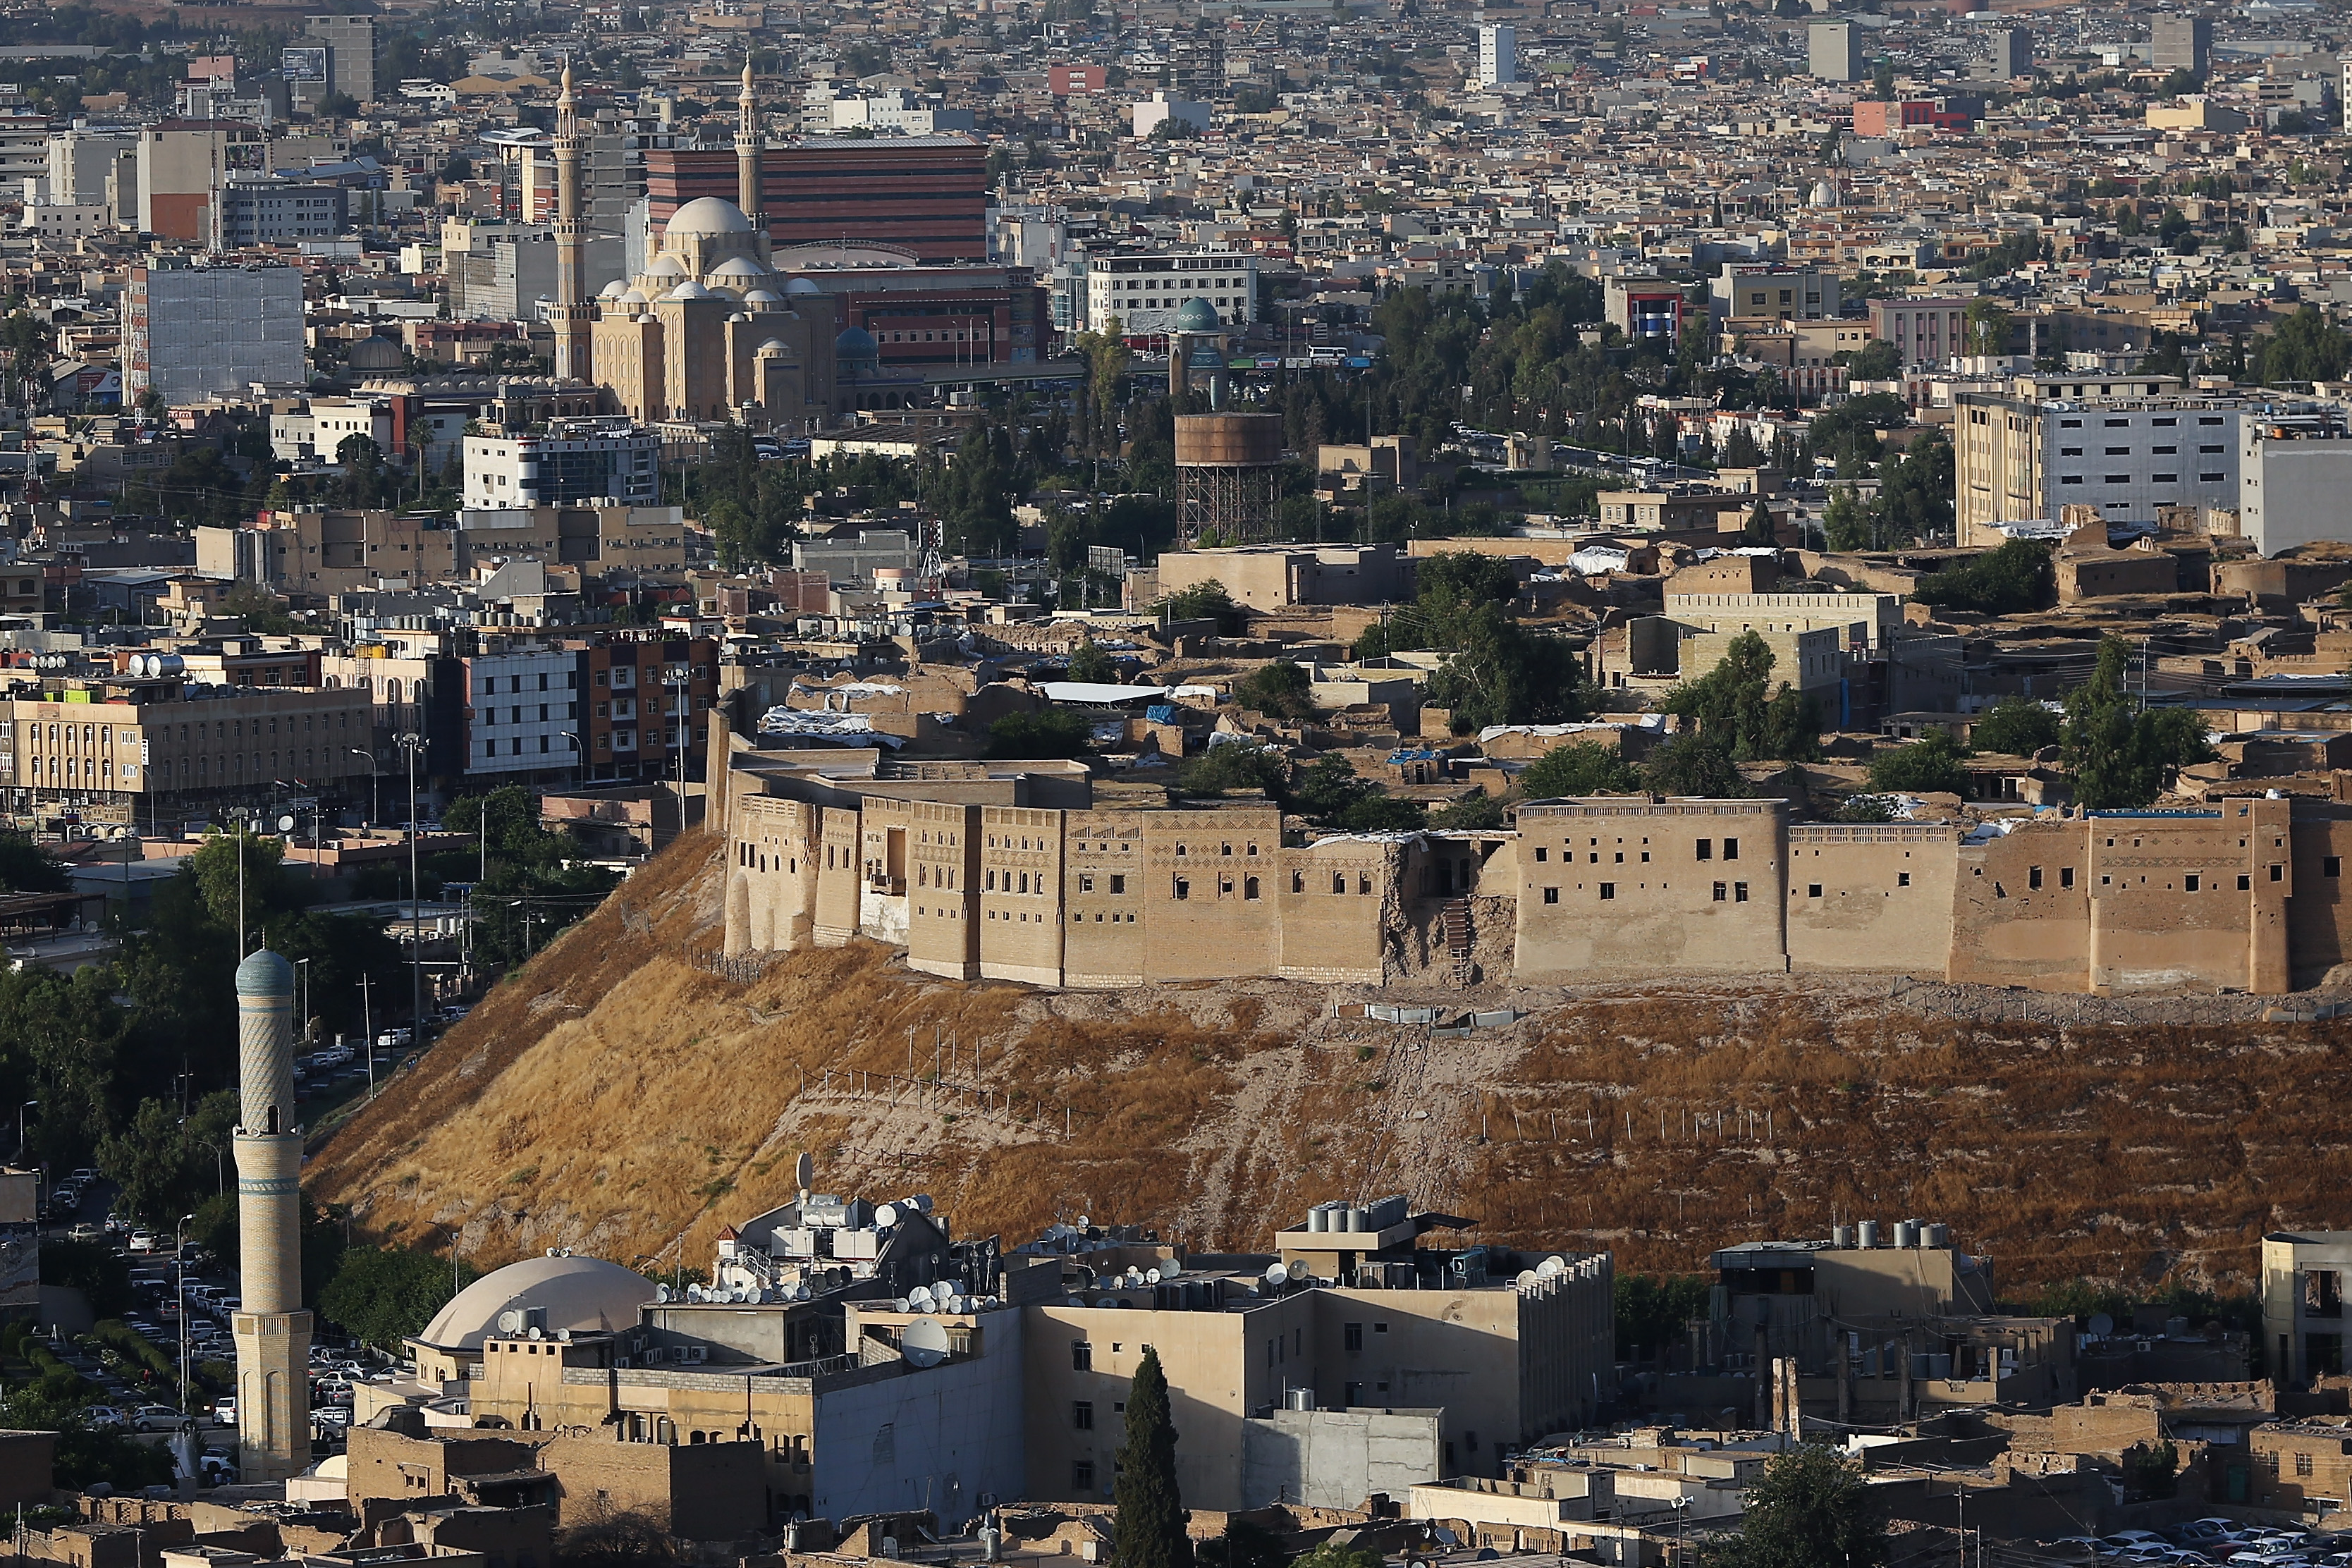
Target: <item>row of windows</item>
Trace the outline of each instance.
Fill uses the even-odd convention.
[[[139,742],[142,731],[127,728],[118,731],[105,724],[44,724],[28,721],[24,739],[37,746],[46,739],[48,746],[95,750],[119,743],[126,747]],[[301,730],[349,728],[349,712],[327,715],[302,714]],[[245,739],[244,720],[213,721],[211,740]],[[145,737],[158,743],[170,743],[173,739],[171,723],[155,725]],[[16,739],[15,721],[0,721],[0,742]],[[184,743],[191,741],[191,724],[179,724],[177,739]],[[204,723],[193,724],[194,741],[205,740]],[[263,734],[261,719],[253,720],[255,739]],[[268,734],[278,733],[277,718],[268,719]],[[292,716],[288,716],[287,733],[296,732]]]
[[[1749,884],[1742,881],[1728,884],[1718,881],[1712,884],[1712,902],[1749,902]],[[1604,901],[1614,901],[1618,895],[1618,884],[1611,881],[1597,884],[1599,899]],[[1561,888],[1549,885],[1541,889],[1541,903],[1548,905],[1560,904]],[[1577,890],[1583,891],[1584,884],[1578,884]],[[1665,884],[1661,883],[1661,891],[1665,890]]]
[[[2126,417],[2109,417],[2103,420],[2102,428],[2129,428],[2132,420]],[[2207,427],[2221,426],[2225,423],[2224,417],[2217,416],[2200,416],[2197,422],[2200,426]],[[2157,427],[2173,427],[2179,425],[2178,416],[2163,416],[2150,419],[2149,424]],[[2058,422],[2061,429],[2079,429],[2084,427],[2084,422],[2082,418],[2063,418]]]
[[[1694,858],[1703,863],[1716,858],[1717,844],[1713,838],[1697,838],[1694,844]],[[1721,858],[1727,862],[1739,859],[1739,841],[1736,837],[1721,839]],[[1536,863],[1549,863],[1549,847],[1538,846],[1533,853]],[[1563,850],[1563,863],[1574,864],[1575,850],[1570,847]],[[1651,854],[1644,849],[1640,855],[1641,863],[1649,863]],[[1624,852],[1615,851],[1614,863],[1624,863]],[[1596,837],[1589,839],[1589,848],[1597,848],[1601,840]],[[1589,863],[1600,864],[1599,853],[1591,853]],[[1615,842],[1624,843],[1622,837]]]
[[[520,675],[508,677],[507,690],[519,694],[528,689],[541,691],[551,690],[551,674],[543,672],[535,676],[535,687],[526,688],[526,681],[534,678]],[[499,690],[498,676],[492,675],[483,677],[480,688],[480,695],[494,695]],[[564,671],[562,675],[562,689],[572,689],[576,683],[576,671]]]
[[[2109,474],[2104,475],[2103,483],[2112,486],[2126,486],[2137,482],[2132,474]],[[2178,473],[2157,473],[2149,476],[2147,482],[2156,485],[2174,485],[2181,482]],[[2225,471],[2200,471],[2197,477],[2199,483],[2224,483],[2228,477]],[[2067,486],[2078,486],[2086,482],[2084,475],[2061,476],[2059,483]]]
[[[2179,448],[2175,444],[2150,447],[2150,456],[2178,456]],[[2127,447],[2108,447],[2104,449],[2104,455],[2108,457],[2131,456],[2132,448]],[[2216,444],[2200,446],[2200,455],[2219,455],[2224,453],[2225,446]],[[2079,447],[2061,447],[2060,457],[2083,457],[2085,449]]]

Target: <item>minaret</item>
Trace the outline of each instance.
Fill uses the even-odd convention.
[[[764,206],[762,159],[765,142],[759,127],[753,88],[753,68],[748,52],[739,98],[739,127],[736,141],[739,172],[738,205],[750,220],[759,257],[763,265],[771,259],[771,241]]]
[[[572,68],[566,61],[558,104],[554,149],[557,175],[557,216],[553,230],[558,247],[557,298],[551,313],[554,353],[554,373],[559,380],[593,381],[593,377],[585,258],[585,225],[581,215],[581,143]]]
[[[283,956],[263,948],[244,960],[234,976],[239,1013],[240,1118],[233,1139],[239,1180],[240,1305],[234,1317],[241,1479],[275,1481],[299,1474],[310,1463],[310,1399],[308,1364],[312,1334],[311,1315],[302,1308],[299,1230],[301,1131],[292,1121],[294,1104],[292,1024],[295,970]]]

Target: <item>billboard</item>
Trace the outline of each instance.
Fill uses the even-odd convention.
[[[281,54],[281,76],[288,81],[324,82],[328,80],[328,66],[329,51],[325,47],[284,47]]]

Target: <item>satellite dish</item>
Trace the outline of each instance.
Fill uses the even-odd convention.
[[[498,1329],[502,1332],[512,1333],[519,1331],[522,1326],[524,1319],[521,1311],[510,1309],[499,1313],[496,1321]]]
[[[1076,1223],[1077,1227],[1082,1230],[1090,1227],[1091,1222],[1088,1215],[1082,1214],[1077,1218]]]
[[[1162,1282],[1164,1273],[1159,1268],[1155,1268],[1146,1271],[1145,1278],[1147,1283],[1156,1285]]]
[[[901,1216],[898,1207],[892,1204],[884,1204],[876,1210],[874,1217],[876,1227],[885,1229],[894,1227],[900,1223]]]
[[[894,1312],[904,1313],[910,1310],[910,1303],[909,1299],[903,1297],[892,1299],[891,1309]]]
[[[281,815],[278,820],[277,825],[280,832],[290,832],[296,826],[297,818],[291,815]]]
[[[1290,1278],[1290,1271],[1282,1264],[1277,1262],[1265,1269],[1264,1275],[1265,1281],[1269,1285],[1279,1287],[1286,1283]]]
[[[698,1284],[689,1283],[685,1288],[686,1297],[690,1301],[700,1301],[702,1298],[702,1289]]]
[[[2104,1337],[2112,1333],[2115,1326],[2112,1317],[2105,1312],[2093,1314],[2086,1326],[2088,1333],[2095,1337]]]
[[[797,1157],[795,1168],[795,1185],[804,1190],[812,1184],[814,1172],[814,1163],[810,1152],[803,1152]]]
[[[935,1366],[947,1360],[950,1348],[950,1338],[944,1327],[934,1319],[919,1318],[907,1325],[900,1337],[902,1357],[910,1365],[919,1369]]]
[[[811,1299],[811,1290],[809,1285],[802,1284],[795,1288],[792,1300],[798,1301],[805,1301]]]
[[[908,1293],[908,1300],[914,1309],[919,1310],[929,1310],[934,1304],[934,1299],[929,1289],[926,1287],[917,1287]]]
[[[1099,1299],[1096,1304],[1098,1309],[1116,1309],[1121,1304],[1117,1297],[1105,1296]]]
[[[1536,1271],[1539,1278],[1546,1279],[1556,1278],[1565,1272],[1567,1266],[1564,1258],[1556,1254],[1546,1258],[1538,1266]]]
[[[656,1303],[667,1303],[672,1298],[670,1288],[667,1285],[656,1285]]]
[[[1522,1289],[1532,1288],[1539,1282],[1542,1277],[1534,1269],[1523,1269],[1516,1276],[1516,1283]]]

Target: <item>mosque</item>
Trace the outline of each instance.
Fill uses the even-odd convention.
[[[642,421],[739,419],[752,426],[802,431],[828,425],[837,411],[860,405],[860,384],[880,380],[878,352],[869,333],[837,322],[835,301],[812,280],[782,273],[774,266],[764,205],[751,68],[746,62],[739,102],[737,201],[705,196],[681,206],[667,222],[642,274],[608,284],[592,306],[584,298],[586,226],[578,219],[581,150],[571,74],[567,68],[556,119],[558,297],[554,310],[558,374],[593,381],[611,389],[618,411]]]

